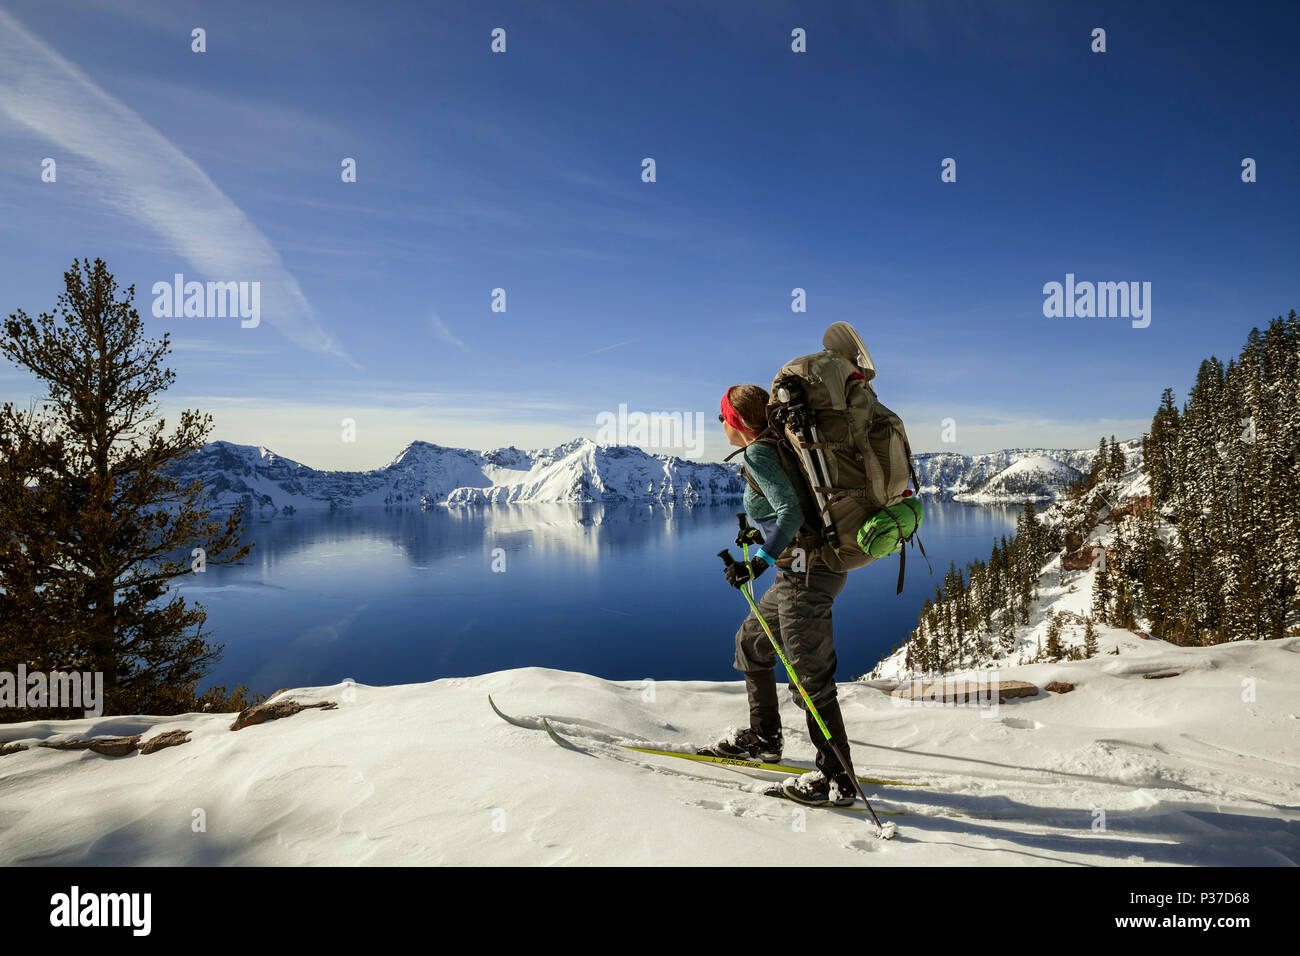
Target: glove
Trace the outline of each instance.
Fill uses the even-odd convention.
[[[759,530],[751,526],[746,525],[736,537],[735,542],[738,547],[743,547],[747,544],[760,546],[765,542]]]
[[[725,567],[725,575],[728,583],[734,588],[740,589],[745,583],[755,581],[767,568],[766,562],[759,556],[747,562],[735,562]]]

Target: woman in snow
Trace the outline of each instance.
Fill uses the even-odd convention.
[[[727,582],[737,588],[760,577],[770,566],[777,566],[775,579],[757,605],[844,758],[851,763],[848,740],[837,700],[831,605],[846,583],[846,573],[830,570],[819,560],[817,547],[798,545],[804,531],[812,531],[805,518],[816,515],[816,507],[796,464],[787,466],[773,436],[767,432],[768,391],[756,385],[736,385],[724,392],[719,418],[731,445],[742,449],[746,487],[743,504],[749,521],[761,534],[761,546],[748,562],[737,562],[726,569]],[[733,731],[700,753],[773,763],[780,761],[783,744],[775,671],[776,653],[752,610],[735,635],[735,668],[745,675],[750,715],[748,729]],[[850,767],[843,767],[795,687],[789,687],[796,703],[806,714],[808,731],[816,748],[818,774],[807,775],[783,787],[786,796],[810,804],[851,805],[855,799]],[[804,567],[791,568],[801,556]]]

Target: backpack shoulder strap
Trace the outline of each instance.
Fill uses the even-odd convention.
[[[920,485],[915,471],[913,454],[910,448],[910,442],[904,440],[904,449],[907,457],[909,472],[914,490],[918,496],[920,493]]]
[[[753,443],[759,443],[775,445],[779,447],[782,441],[781,435],[769,424],[765,429],[756,436]],[[739,447],[729,454],[723,459],[724,463],[729,461],[737,455],[743,453],[748,445]]]
[[[768,444],[776,447],[781,457],[783,468],[785,464],[785,460],[781,438],[770,425],[754,439],[754,443]],[[755,481],[749,475],[743,463],[741,469],[741,475],[747,485],[751,489],[760,497],[765,497]],[[728,462],[738,454],[743,454],[748,445],[738,448],[724,458],[724,462]]]
[[[801,484],[807,492],[811,489],[800,465],[793,457],[792,450],[783,442],[776,445],[780,456],[782,466],[790,480],[797,487]],[[816,543],[816,547],[820,547],[822,541],[821,528],[819,517],[815,512],[811,515],[804,513],[804,521],[799,534]],[[805,497],[810,498],[815,509],[815,496],[805,494]]]

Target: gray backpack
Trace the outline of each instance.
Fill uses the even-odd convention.
[[[902,590],[905,544],[915,540],[921,512],[919,499],[902,503],[913,496],[907,482],[918,486],[903,420],[879,401],[870,383],[877,373],[873,362],[858,333],[848,323],[838,322],[830,326],[823,337],[824,350],[786,362],[773,380],[768,408],[768,430],[759,439],[776,442],[784,460],[794,458],[820,513],[809,517],[798,546],[815,548],[823,563],[832,570],[845,571],[871,563],[884,553],[900,553],[898,591]],[[894,526],[896,543],[868,550],[863,533],[870,527],[874,541],[881,525]]]

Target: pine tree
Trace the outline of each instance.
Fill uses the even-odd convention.
[[[1162,393],[1160,406],[1153,419],[1150,432],[1143,438],[1143,470],[1149,479],[1153,501],[1158,505],[1164,504],[1169,498],[1176,476],[1176,461],[1178,438],[1179,413],[1174,401],[1173,389],[1166,388]]]
[[[1099,568],[1095,574],[1091,600],[1091,608],[1093,616],[1106,621],[1109,617],[1109,608],[1112,596],[1112,585],[1109,571],[1105,566]]]
[[[27,663],[29,670],[102,672],[105,713],[180,713],[210,705],[224,709],[243,707],[250,699],[246,688],[196,695],[197,684],[220,654],[220,647],[203,641],[206,611],[176,595],[164,604],[171,582],[192,572],[174,556],[202,548],[209,566],[241,560],[251,547],[239,545],[242,515],[236,511],[221,525],[199,501],[201,482],[181,485],[171,469],[202,445],[212,425],[210,416],[184,410],[170,435],[157,415],[156,397],[173,383],[174,373],[163,365],[169,339],[146,340],[130,286],[123,297],[103,261],[72,263],[55,311],[32,319],[21,310],[9,316],[0,335],[0,354],[45,383],[47,394],[39,413],[6,403],[0,410],[0,658]],[[20,709],[6,709],[4,720],[32,719]]]
[[[1054,661],[1060,660],[1064,655],[1065,651],[1061,639],[1062,624],[1054,613],[1049,612],[1046,619],[1047,626],[1046,631],[1047,640],[1045,649],[1048,659]]]
[[[1003,611],[1000,616],[999,635],[999,643],[1004,655],[1009,654],[1016,646],[1014,616],[1008,611]]]
[[[1129,630],[1136,628],[1136,623],[1133,606],[1129,594],[1127,582],[1121,577],[1118,587],[1110,620],[1111,626],[1117,627]]]
[[[1087,489],[1089,490],[1105,479],[1110,459],[1106,440],[1104,436],[1100,440],[1098,448],[1091,465],[1088,476]]]
[[[1120,480],[1127,470],[1127,460],[1123,448],[1113,435],[1111,436],[1109,477],[1113,480]]]
[[[1095,627],[1091,616],[1085,616],[1084,647],[1084,653],[1086,657],[1090,658],[1096,655],[1098,650]]]

